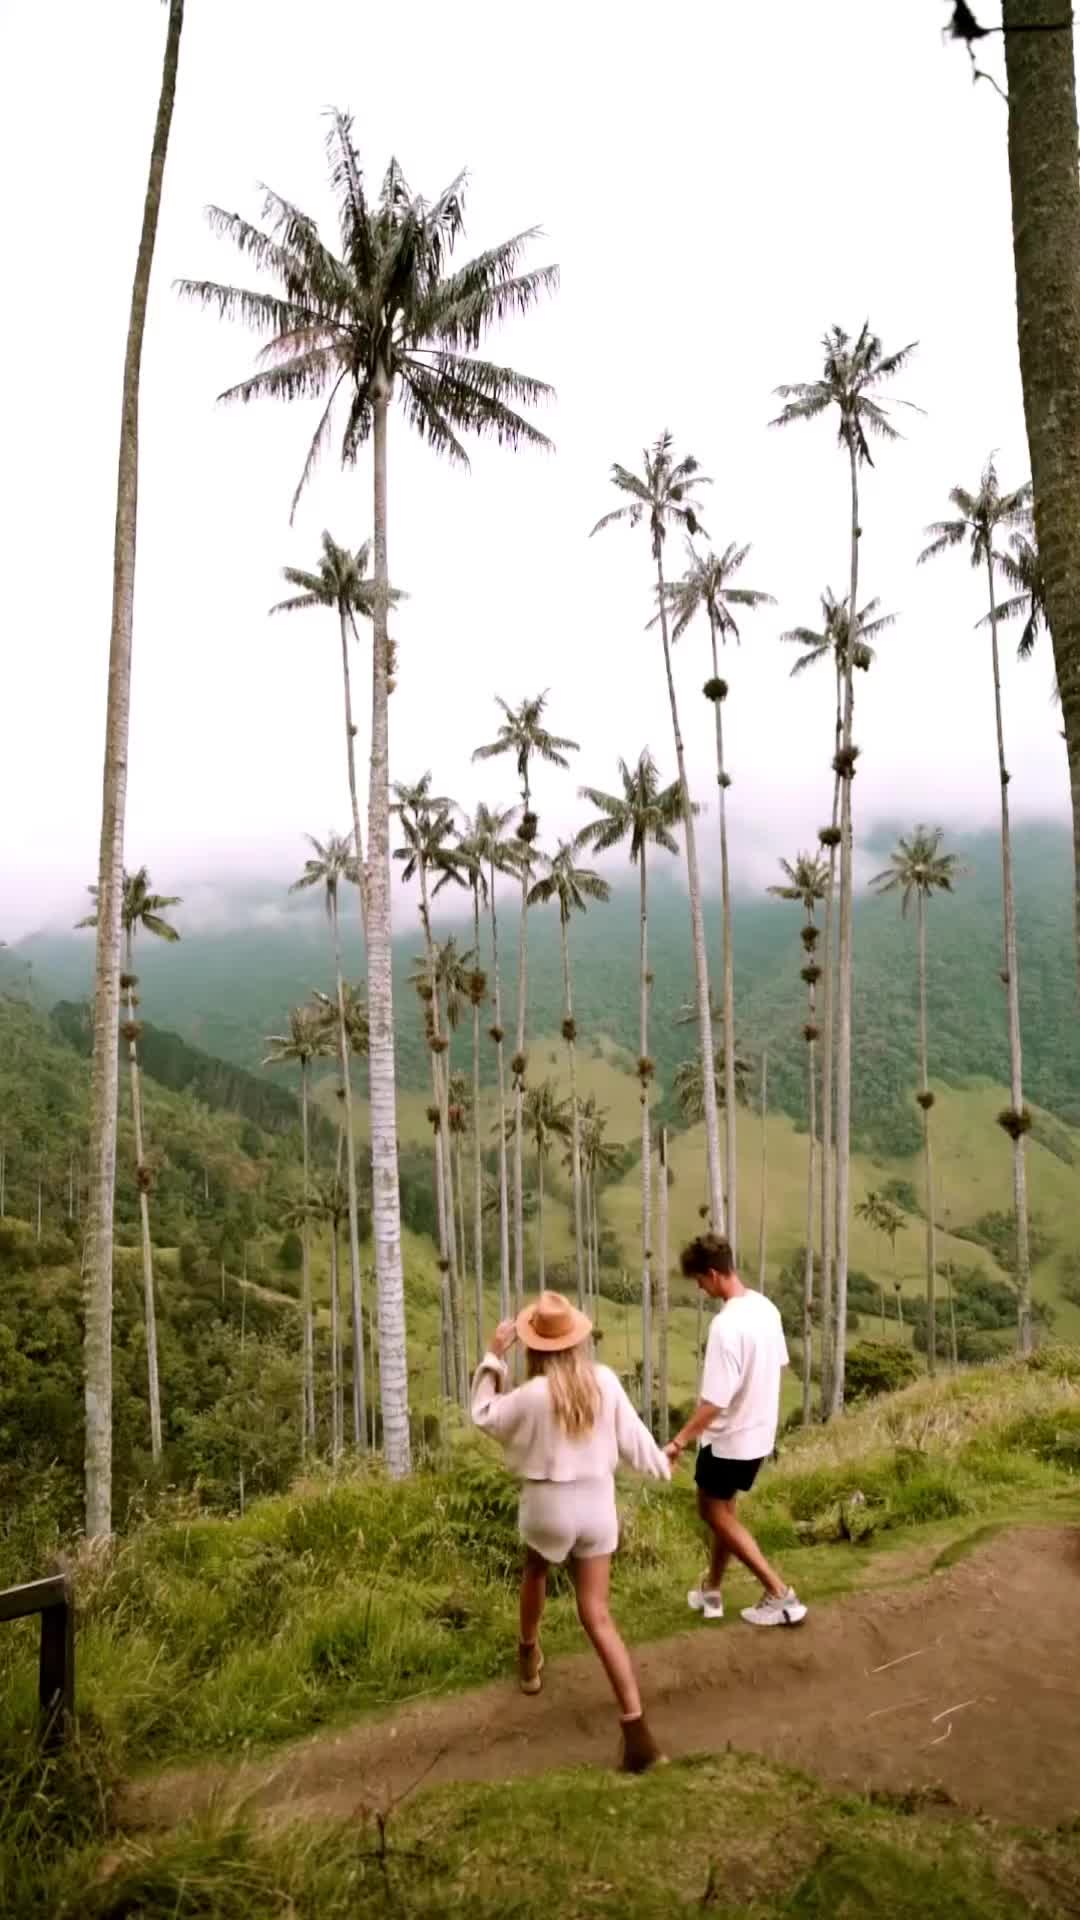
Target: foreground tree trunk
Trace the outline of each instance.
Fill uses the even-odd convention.
[[[495,886],[496,871],[494,861],[489,864],[489,904],[492,945],[494,1033],[496,1049],[498,1098],[499,1208],[500,1252],[500,1318],[505,1319],[510,1316],[510,1255],[508,1173],[507,1162],[504,1034],[502,1016]]]
[[[727,688],[719,673],[715,620],[710,620],[713,679],[715,686],[725,690],[713,699],[715,721],[721,864],[722,944],[722,1023],[725,1067],[724,1074],[727,1230],[728,1238],[737,1257],[737,1133],[732,909],[726,819],[726,793],[731,783],[725,769],[722,715]]]
[[[806,1245],[804,1271],[803,1317],[802,1415],[804,1427],[812,1423],[813,1313],[814,1271],[814,1214],[816,1155],[816,1044],[811,1039],[807,1045],[807,1090],[808,1146],[806,1219]],[[809,988],[809,1024],[813,1027],[815,1016],[815,993],[812,983]]]
[[[528,895],[531,879],[530,842],[523,839],[522,890],[520,912],[515,1050],[512,1066],[515,1120],[513,1162],[514,1273],[514,1310],[520,1313],[524,1304],[523,1108],[526,1066],[525,1043],[527,999],[527,929]],[[529,783],[526,769],[523,785],[523,801],[522,830],[531,829]],[[541,1271],[544,1254],[541,1247]]]
[[[652,1269],[651,1237],[651,1200],[652,1192],[651,1137],[649,1095],[652,1067],[648,1052],[648,1022],[649,1000],[647,894],[647,857],[646,842],[643,836],[639,854],[639,974],[640,978],[639,1035],[639,1096],[641,1112],[642,1267],[641,1292],[644,1321],[651,1326]],[[648,1409],[647,1424],[652,1422],[651,1340],[643,1357],[648,1381],[648,1391],[645,1402]]]
[[[841,789],[838,988],[837,997],[836,1108],[836,1257],[834,1311],[835,1340],[831,1392],[833,1413],[841,1413],[844,1405],[849,1241],[853,955],[853,841],[852,786],[854,774],[853,741],[853,670],[857,611],[859,543],[860,536],[857,455],[854,440],[849,441],[851,488],[851,560],[849,602],[843,680],[843,724],[839,772]]]
[[[758,1288],[763,1294],[767,1292],[767,1197],[768,1151],[767,1120],[768,1115],[767,1092],[767,1050],[763,1050],[762,1058],[760,1103],[761,1111],[761,1166],[758,1253]]]
[[[388,633],[389,582],[387,544],[387,419],[391,383],[384,377],[373,397],[374,584],[373,699],[368,832],[367,940],[373,1233],[377,1284],[383,1443],[387,1469],[393,1478],[408,1474],[411,1464],[404,1286],[401,1243],[393,1015],[389,825],[388,701],[389,638]]]
[[[932,1378],[936,1372],[937,1348],[936,1309],[936,1279],[937,1275],[935,1205],[930,1124],[933,1096],[929,1088],[928,1063],[926,893],[920,888],[918,894],[919,1025],[921,1090],[919,1103],[922,1111],[926,1197],[927,1325],[927,1353],[928,1373]]]
[[[987,562],[997,747],[1001,806],[1001,842],[1004,914],[1004,967],[1007,998],[1011,1111],[1007,1128],[1013,1143],[1013,1184],[1016,1231],[1016,1282],[1018,1310],[1018,1344],[1023,1355],[1031,1352],[1031,1288],[1026,1173],[1025,1130],[1028,1120],[1023,1104],[1022,1065],[1015,902],[1008,795],[1009,780],[1004,747],[996,603],[992,555],[988,554]]]
[[[306,1056],[301,1059],[301,1103],[303,1172],[302,1255],[303,1371],[304,1442],[315,1440],[314,1333],[310,1264],[310,1225],[309,1214],[310,1192],[309,1115],[309,1062]]]
[[[1020,28],[1061,25],[1071,11],[1064,0],[1004,0],[1005,51],[1008,87],[1008,139],[1020,364],[1033,485],[1036,533],[1068,755],[1072,800],[1076,878],[1077,958],[1080,965],[1080,187],[1073,31],[1011,31]]]
[[[177,78],[185,0],[170,0],[163,70],[132,294],[123,377],[113,564],[113,581],[98,882],[89,1147],[88,1220],[84,1257],[85,1289],[84,1369],[85,1373],[85,1529],[89,1540],[109,1537],[112,1527],[112,1264],[119,1061],[117,1043],[120,1005],[121,935],[133,610],[136,559],[140,373],[146,313]]]
[[[661,1445],[667,1445],[670,1438],[669,1375],[669,1274],[670,1264],[667,1129],[661,1126],[658,1139],[658,1191],[657,1200],[659,1248],[656,1269],[657,1280],[656,1293],[657,1306],[659,1399],[659,1437]]]
[[[821,1247],[820,1276],[822,1300],[821,1333],[822,1356],[820,1405],[823,1419],[827,1419],[832,1407],[832,1380],[835,1350],[835,1218],[836,1176],[834,1142],[835,1098],[835,945],[837,842],[840,807],[840,775],[835,776],[828,850],[828,878],[824,908],[824,936],[822,954],[821,1185]],[[838,664],[836,693],[835,754],[840,752],[842,736],[842,680]]]
[[[573,1011],[568,929],[568,922],[560,916],[562,959],[564,982],[564,1022],[563,1029],[567,1050],[571,1108],[571,1153],[577,1301],[579,1308],[584,1306],[585,1280],[579,1110],[576,1067],[576,1032]]]
[[[672,669],[666,593],[662,561],[657,555],[657,573],[659,620],[677,763],[685,841],[702,1074],[708,1196],[711,1224],[719,1235],[725,1232],[726,1217],[720,1159],[718,1110],[716,1097],[711,1002],[694,819],[686,771],[685,756]]]
[[[473,1030],[473,1095],[472,1118],[474,1259],[474,1281],[476,1364],[480,1364],[484,1350],[484,1299],[482,1158],[480,1136],[480,1001],[475,986],[472,996]],[[480,976],[480,915],[479,880],[474,877],[473,886],[474,920],[474,976]]]
[[[354,1440],[358,1451],[366,1451],[367,1440],[362,1292],[359,1245],[359,1219],[349,1037],[346,1020],[338,903],[335,893],[331,898],[331,912],[335,957],[339,1053],[344,1099],[346,1153],[352,1328]]]
[[[126,946],[126,965],[127,1033],[139,1207],[144,1294],[144,1312],[152,1460],[158,1465],[162,1452],[162,1430],[152,1244],[149,1219],[149,1190],[150,1172],[145,1160],[142,1116],[140,1074],[138,1058],[133,937],[129,928]],[[40,1190],[39,1186],[38,1236],[40,1240]]]

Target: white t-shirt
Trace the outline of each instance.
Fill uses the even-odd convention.
[[[773,1452],[778,1425],[781,1373],[789,1361],[780,1314],[772,1302],[759,1292],[749,1291],[728,1301],[714,1317],[708,1333],[700,1397],[724,1410],[700,1441],[718,1457],[742,1460],[764,1459]]]

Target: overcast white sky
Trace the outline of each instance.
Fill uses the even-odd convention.
[[[615,785],[615,759],[648,744],[674,773],[658,639],[645,634],[651,571],[645,534],[586,535],[613,500],[607,473],[667,426],[715,478],[706,513],[711,543],[754,542],[744,578],[781,604],[747,621],[742,651],[728,659],[732,838],[746,881],[756,885],[827,816],[830,680],[790,682],[780,630],[816,618],[821,588],[847,586],[847,471],[828,423],[769,433],[778,382],[816,376],[824,327],[869,319],[889,347],[921,342],[898,392],[922,406],[864,483],[862,590],[902,616],[860,692],[858,815],[990,822],[997,808],[988,638],[973,632],[983,585],[958,556],[916,571],[921,531],[996,446],[1006,485],[1028,473],[1016,353],[1004,104],[939,37],[949,9],[935,0],[675,0],[660,13],[611,0],[477,1],[464,16],[425,0],[401,12],[342,0],[189,0],[145,355],[128,854],[168,890],[225,873],[298,870],[301,832],[347,825],[336,623],[317,615],[268,621],[283,563],[313,563],[323,525],[351,544],[371,531],[368,462],[346,476],[328,459],[289,530],[288,505],[313,422],[307,408],[216,409],[214,395],[252,367],[254,336],[177,302],[175,276],[236,277],[232,253],[204,224],[208,200],[257,216],[263,179],[331,224],[319,112],[331,102],[350,109],[373,188],[393,150],[416,188],[431,193],[468,165],[470,251],[535,221],[546,231],[534,259],[561,263],[561,292],[499,337],[494,352],[555,384],[554,457],[479,450],[469,477],[451,471],[391,424],[391,577],[412,596],[398,620],[402,670],[391,708],[393,774],[410,779],[427,768],[464,804],[513,794],[511,766],[470,767],[470,749],[494,731],[494,692],[515,700],[549,685],[551,725],[583,743],[572,774],[540,785],[546,834],[575,820],[577,783]],[[96,868],[120,372],[166,17],[154,0],[7,0],[0,12],[0,168],[9,185],[5,246],[23,291],[5,307],[5,719],[0,777],[0,930],[10,938],[69,911]],[[1007,733],[1016,814],[1065,815],[1068,793],[1047,657],[1020,669],[1006,646]],[[693,785],[713,805],[705,629],[681,642],[677,662]]]

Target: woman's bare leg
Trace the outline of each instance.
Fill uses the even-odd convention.
[[[546,1600],[548,1564],[535,1550],[528,1548],[523,1571],[520,1594],[520,1641],[523,1646],[532,1646],[536,1642]]]
[[[609,1611],[610,1556],[604,1556],[572,1561],[571,1565],[576,1593],[579,1618],[601,1661],[618,1702],[621,1716],[627,1720],[641,1715],[641,1700],[631,1658]]]

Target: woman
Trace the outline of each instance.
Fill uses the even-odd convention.
[[[472,1420],[502,1442],[510,1468],[522,1482],[518,1527],[527,1551],[520,1596],[519,1680],[523,1693],[540,1692],[544,1660],[537,1637],[545,1602],[548,1567],[570,1560],[580,1622],[599,1656],[618,1701],[622,1733],[622,1770],[642,1773],[662,1758],[644,1720],[633,1664],[608,1608],[611,1557],[619,1541],[613,1474],[619,1459],[656,1478],[670,1479],[670,1464],[635,1412],[615,1373],[594,1363],[589,1345],[591,1321],[558,1293],[545,1292],[513,1321],[501,1322],[477,1370],[472,1389]],[[528,1351],[526,1384],[506,1393],[505,1355],[518,1337]]]

